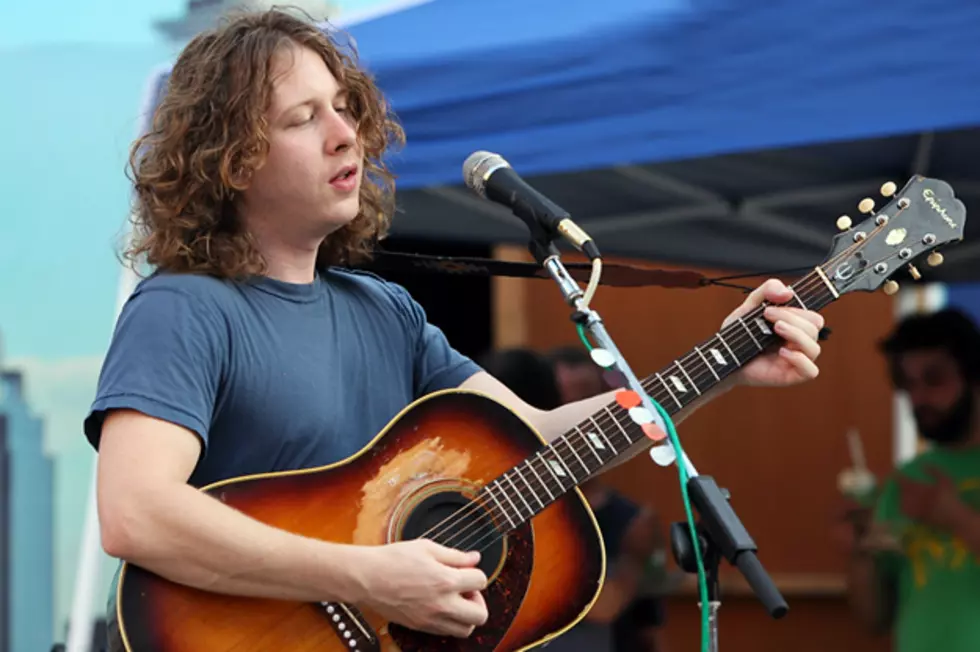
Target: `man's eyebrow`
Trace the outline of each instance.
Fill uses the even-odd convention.
[[[278,113],[277,118],[283,116],[296,109],[307,105],[311,105],[315,103],[315,99],[311,98],[298,102],[297,102],[284,108]]]

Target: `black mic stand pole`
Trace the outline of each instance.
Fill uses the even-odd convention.
[[[720,489],[712,477],[699,475],[687,455],[674,450],[676,463],[683,464],[688,476],[687,488],[691,503],[700,516],[697,528],[699,542],[692,541],[688,524],[675,522],[670,528],[672,551],[679,566],[688,573],[697,573],[694,543],[700,547],[708,586],[709,616],[709,650],[718,652],[717,610],[720,606],[719,565],[722,556],[739,570],[771,616],[778,619],[788,612],[787,604],[756,556],[757,546],[738,518],[728,501],[728,492]],[[562,263],[559,251],[553,242],[558,236],[538,224],[531,227],[530,252],[556,282],[567,304],[573,308],[572,320],[586,328],[599,346],[613,356],[615,366],[626,378],[628,386],[637,394],[660,428],[667,432],[667,427],[648,395],[607,332],[598,313],[583,303],[584,294]],[[664,445],[674,447],[669,437]]]

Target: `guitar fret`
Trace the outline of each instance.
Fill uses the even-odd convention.
[[[700,357],[708,369],[714,376],[716,380],[720,380],[720,377],[714,369],[699,347],[695,346],[694,349],[695,351]]]
[[[512,500],[505,487],[500,483],[500,479],[507,480],[506,473],[497,480],[496,484],[499,491],[513,510],[512,515],[517,515],[518,517],[522,517],[522,513],[516,504]]]
[[[736,352],[740,355],[741,359],[747,361],[751,359],[764,349],[764,348],[745,323],[739,320],[744,329],[748,332],[750,341],[746,341],[743,337],[729,341],[736,341],[735,348]],[[734,336],[734,332],[727,335]]]
[[[617,427],[617,428],[622,434],[626,440],[627,444],[625,448],[627,448],[634,443],[626,431],[622,428],[617,419],[614,412],[607,406],[604,409],[608,414],[612,421]]]
[[[727,341],[722,337],[721,333],[717,333],[715,337],[720,341],[735,361],[736,365],[741,366],[741,363],[739,359],[732,350]]]
[[[556,467],[563,477],[566,474],[560,465],[553,465],[551,460],[545,458],[541,451],[537,454],[544,463],[545,468],[550,472],[555,479],[558,485],[564,491],[566,488],[555,470]]]
[[[796,300],[804,310],[809,310],[809,309],[799,296],[795,288],[791,286],[790,289],[793,295]]]
[[[521,480],[531,493],[538,501],[542,508],[545,506],[543,501],[521,472],[519,465],[512,470]],[[529,509],[533,515],[536,511],[531,508],[529,504],[528,505]],[[516,487],[515,485],[515,491],[518,491]]]
[[[584,461],[579,455],[572,443],[569,437],[565,436],[562,439],[575,457],[584,470],[587,478],[593,471],[586,465]]]
[[[676,402],[679,408],[683,408],[683,405],[673,393],[670,388],[667,384],[663,379],[659,373],[655,374],[655,375],[660,381],[663,386],[672,399]]]
[[[534,468],[531,462],[534,458],[527,458],[526,463],[528,467],[549,496],[550,501],[555,501],[555,496],[551,492],[547,485]],[[534,494],[542,504],[542,508],[545,506],[543,501],[538,494]]]
[[[599,454],[597,448],[593,443],[588,437],[577,425],[575,430],[586,444],[596,458],[599,462],[601,467],[605,462]],[[600,441],[600,448],[602,445]]]
[[[509,485],[513,488],[514,492],[520,499],[528,509],[529,515],[535,515],[535,509],[531,507],[531,506],[524,497],[522,492],[519,491],[514,483],[507,474],[502,475],[507,481]]]
[[[675,361],[675,365],[683,374],[688,381],[700,397],[701,391],[685,369],[681,365],[679,361]]]
[[[618,455],[618,451],[611,441],[605,434],[602,428],[598,424],[595,420],[594,417],[590,416],[589,419],[592,424],[595,425],[598,436],[602,438],[613,452],[613,456]]]
[[[763,348],[752,332],[740,316],[737,320],[742,326],[748,334],[752,340],[760,350]]]
[[[494,494],[492,488],[496,483],[496,481],[486,486],[486,494],[489,495],[496,505],[500,513],[507,519],[508,523],[511,528],[516,527],[506,510]]]
[[[621,432],[629,444],[630,445],[634,444],[635,442],[630,436],[628,432],[623,428],[615,414],[610,411],[610,414],[613,418],[614,423]]]
[[[568,462],[557,449],[557,445],[559,442],[568,444],[564,437],[560,437],[552,443],[551,447],[555,454],[555,458],[566,470],[573,480],[573,485],[579,482],[578,478]]]

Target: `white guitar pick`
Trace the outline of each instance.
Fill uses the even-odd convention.
[[[606,368],[612,367],[615,362],[614,356],[608,351],[602,348],[593,348],[590,353],[592,360],[601,367]]]
[[[655,446],[650,449],[650,458],[656,463],[661,466],[668,466],[676,460],[676,454],[672,446],[664,444],[666,445]]]

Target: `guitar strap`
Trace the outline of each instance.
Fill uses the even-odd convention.
[[[494,260],[485,258],[438,256],[393,252],[376,249],[371,260],[356,266],[369,271],[380,271],[418,273],[437,273],[457,275],[491,276],[550,279],[548,273],[536,263]],[[619,287],[638,287],[653,286],[694,289],[716,283],[697,271],[652,269],[621,264],[603,263],[600,285]],[[565,262],[565,266],[572,277],[579,282],[588,283],[591,271],[591,264]]]
[[[536,263],[505,261],[484,258],[439,256],[393,252],[375,248],[372,259],[357,266],[368,271],[389,271],[411,273],[437,273],[457,275],[490,276],[550,279],[549,274]],[[778,276],[798,270],[794,269],[757,273],[748,273],[715,278],[710,278],[698,272],[689,270],[668,270],[637,267],[631,265],[603,263],[600,285],[616,287],[656,287],[694,289],[713,285],[734,288],[747,292],[753,289],[727,280],[761,276]],[[577,282],[588,283],[592,266],[587,263],[563,263],[568,272]],[[832,329],[826,326],[818,333],[821,341],[828,339]]]

